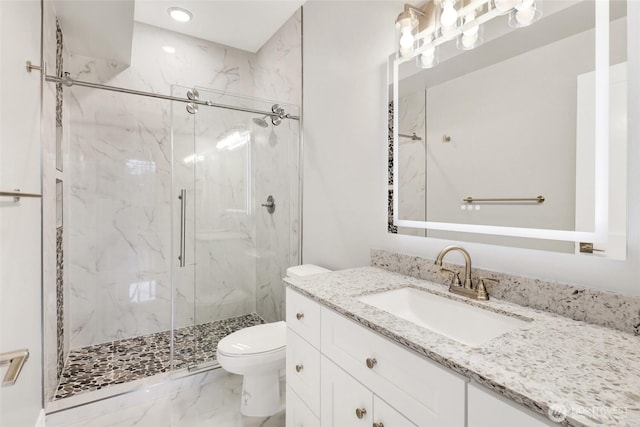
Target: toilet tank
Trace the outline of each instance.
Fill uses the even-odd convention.
[[[332,270],[330,270],[316,265],[310,264],[304,264],[287,268],[286,273],[286,277],[300,277],[329,272]]]

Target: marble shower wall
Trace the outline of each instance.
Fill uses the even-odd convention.
[[[256,279],[255,256],[255,215],[251,203],[253,198],[252,149],[255,126],[251,119],[256,116],[247,113],[221,109],[201,108],[197,115],[183,120],[183,110],[174,111],[174,122],[182,120],[187,126],[180,125],[184,130],[178,138],[174,132],[174,179],[176,193],[182,188],[187,190],[187,241],[186,266],[176,270],[176,288],[179,293],[176,300],[176,326],[181,327],[190,324],[214,321],[255,311],[255,287]],[[213,99],[223,104],[242,105],[248,103],[261,109],[266,108],[251,101],[199,88],[201,99]],[[175,218],[180,213],[174,208]],[[173,239],[178,240],[177,229]]]
[[[203,151],[213,148],[223,133],[240,122],[250,127],[252,115],[202,107],[196,117],[187,114],[183,104],[78,87],[64,89],[69,110],[71,131],[69,170],[71,188],[66,221],[67,255],[69,275],[69,331],[72,348],[161,331],[171,328],[171,272],[175,267],[176,327],[254,311],[256,278],[262,274],[254,259],[256,253],[255,218],[235,212],[221,215],[215,203],[237,205],[238,190],[246,185],[241,171],[247,166],[240,151],[217,154],[217,160],[199,161]],[[264,97],[267,92],[257,88],[268,73],[275,77],[292,74],[281,50],[274,48],[274,55],[254,54],[145,25],[135,23],[131,66],[125,67],[118,63],[73,55],[65,68],[77,79],[185,97],[185,88],[197,86],[213,89],[206,97],[220,103],[254,102],[227,95],[231,94]],[[187,218],[187,267],[177,270],[176,235],[171,233],[178,220],[178,200],[172,200],[172,141],[175,148],[174,191],[186,187],[194,208]],[[274,99],[283,100],[282,94],[300,93],[299,66],[288,86],[279,83],[270,89]],[[257,159],[276,159],[283,163],[267,165],[271,172],[284,170],[289,157],[259,155],[252,150]],[[261,180],[259,166],[254,165],[254,175],[249,178],[254,184]],[[176,51],[173,55],[163,52],[161,46],[173,46]],[[231,199],[221,200],[208,194],[230,194]],[[277,43],[288,46],[287,33]],[[276,36],[263,49],[270,50]],[[278,302],[271,305],[283,306],[283,294]],[[300,49],[299,37],[292,45]],[[285,232],[288,252],[288,223]],[[208,193],[212,186],[221,190]]]
[[[257,312],[268,322],[284,320],[284,287],[282,280],[286,273],[286,268],[300,263],[299,242],[299,199],[300,171],[298,167],[300,131],[300,122],[285,119],[278,127],[270,126],[258,134],[254,146],[255,165],[256,221]],[[302,102],[302,13],[299,9],[257,53],[255,72],[256,89],[255,97],[276,100],[284,105],[286,111],[296,115],[300,114],[299,107]],[[275,213],[269,214],[260,204],[265,203],[268,195],[273,195],[277,205]]]

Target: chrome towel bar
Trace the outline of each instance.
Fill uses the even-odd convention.
[[[417,134],[415,132],[410,135],[408,134],[399,133],[398,135],[399,137],[408,138],[415,141],[421,141],[422,139],[421,137],[417,136]]]
[[[468,203],[481,202],[533,202],[542,203],[546,200],[544,196],[538,196],[534,198],[479,198],[467,197],[462,201]]]
[[[23,193],[18,189],[17,189],[13,191],[0,191],[0,197],[12,197],[14,198],[14,202],[19,202],[22,197],[33,198],[40,198],[41,196],[40,194],[30,193]]]

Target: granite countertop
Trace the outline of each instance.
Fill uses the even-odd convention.
[[[293,289],[452,370],[545,416],[550,413],[564,426],[640,426],[640,339],[628,333],[593,325],[537,310],[494,299],[484,302],[472,300],[449,293],[446,286],[393,273],[374,267],[364,267],[298,278],[286,278],[285,282]],[[477,347],[470,347],[356,300],[359,295],[407,287],[417,288],[468,304],[533,320],[525,326],[506,333]]]

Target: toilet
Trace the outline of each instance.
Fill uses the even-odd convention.
[[[245,328],[231,334],[219,341],[217,348],[217,359],[221,367],[231,373],[243,375],[243,387],[241,397],[241,413],[246,416],[265,417],[273,415],[282,409],[280,398],[280,372],[285,368],[286,356],[286,324],[284,320]],[[287,268],[287,277],[299,277],[329,272],[330,270],[310,264]]]

